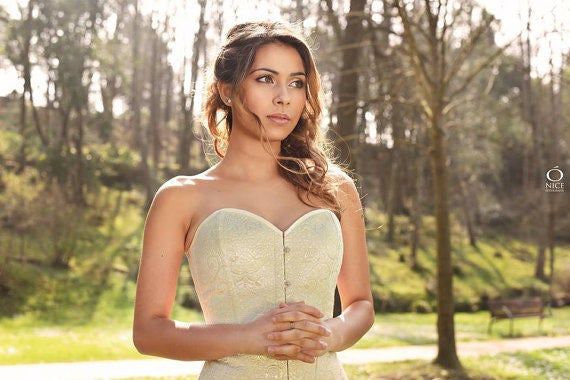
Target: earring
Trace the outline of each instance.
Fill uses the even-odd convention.
[[[228,104],[231,104],[231,100],[232,99],[228,98],[227,99]]]

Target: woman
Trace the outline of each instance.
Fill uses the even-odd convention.
[[[350,347],[368,331],[374,320],[362,209],[357,189],[351,178],[331,162],[324,148],[328,148],[319,128],[322,98],[319,75],[311,52],[302,36],[291,25],[280,22],[251,22],[234,25],[214,64],[205,96],[203,114],[221,161],[199,175],[176,177],[165,183],[156,194],[146,219],[136,297],[133,336],[135,346],[143,354],[181,360],[206,360],[199,379],[345,379],[346,375],[335,353]],[[206,324],[189,324],[170,319],[181,261],[186,255]],[[341,297],[342,315],[332,318],[335,284]],[[219,131],[219,114],[225,117],[225,129]]]

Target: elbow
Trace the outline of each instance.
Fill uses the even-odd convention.
[[[148,355],[148,348],[147,339],[145,339],[145,335],[144,332],[141,328],[133,327],[132,334],[132,340],[135,347],[139,353],[144,355]]]
[[[155,326],[155,321],[160,318],[151,318],[149,319],[141,319],[137,320],[133,323],[132,338],[133,343],[138,352],[144,355],[156,356],[158,347],[157,346],[157,328],[160,329],[160,326]]]
[[[140,354],[145,354],[145,352],[143,340],[140,332],[137,332],[134,328],[132,337],[133,343],[135,347]]]
[[[369,318],[368,323],[368,329],[367,331],[371,329],[375,322],[375,313],[373,303],[373,301],[369,300],[368,305],[368,314]]]

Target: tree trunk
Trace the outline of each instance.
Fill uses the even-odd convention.
[[[162,119],[160,114],[161,110],[162,88],[162,64],[163,60],[162,47],[161,49],[162,43],[158,34],[159,30],[153,30],[151,67],[150,71],[151,77],[151,88],[149,128],[152,139],[152,165],[155,173],[157,172],[160,164],[160,158],[162,145],[161,138],[161,121]]]
[[[36,2],[32,0],[28,4],[28,12],[26,20],[26,34],[22,51],[22,58],[24,83],[23,102],[25,102],[26,93],[28,94],[30,107],[36,131],[44,148],[48,148],[49,142],[43,131],[37,110],[34,105],[33,96],[33,89],[31,83],[31,66],[30,55],[31,39],[33,12]]]
[[[164,104],[163,121],[163,125],[167,125],[171,121],[172,117],[173,93],[173,83],[174,75],[173,70],[171,65],[167,62],[165,67],[166,85],[164,96]]]
[[[144,78],[141,74],[141,63],[142,58],[139,51],[140,39],[140,25],[139,0],[134,0],[134,9],[135,13],[133,17],[132,44],[132,52],[133,68],[131,88],[131,121],[130,119],[131,128],[134,132],[135,141],[141,157],[140,168],[144,188],[146,194],[145,209],[149,209],[153,196],[153,190],[151,184],[150,172],[148,164],[148,144],[145,138],[144,127],[141,120],[141,92],[140,81]]]
[[[84,176],[83,153],[84,126],[83,113],[83,106],[79,104],[76,109],[77,117],[77,133],[74,140],[75,150],[75,175],[74,182],[72,185],[74,190],[73,194],[73,198],[76,205],[85,206],[87,205],[84,193]]]
[[[411,235],[410,260],[409,264],[411,269],[415,270],[419,269],[417,254],[418,248],[420,244],[420,240],[422,223],[422,211],[424,184],[424,171],[423,158],[421,154],[421,150],[423,138],[423,134],[419,127],[417,127],[416,132],[417,136],[415,150],[413,167],[414,189],[412,196],[411,214],[412,230]]]
[[[537,103],[533,93],[531,73],[531,64],[530,19],[532,14],[530,5],[528,9],[527,36],[525,50],[526,59],[522,60],[525,64],[524,70],[523,89],[527,94],[522,98],[526,100],[525,109],[528,110],[527,119],[531,126],[532,146],[532,153],[533,157],[531,169],[531,178],[529,199],[533,202],[528,206],[534,208],[537,214],[536,221],[537,255],[535,266],[535,277],[542,280],[546,279],[544,268],[546,247],[547,243],[547,230],[548,226],[547,215],[548,209],[543,177],[546,171],[545,164],[542,133],[538,122],[537,111]],[[539,208],[534,206],[535,200],[538,201]]]
[[[359,63],[362,49],[360,43],[364,36],[363,22],[364,8],[367,0],[350,0],[350,10],[346,17],[346,29],[343,34],[342,47],[343,45],[341,71],[339,74],[339,86],[338,90],[339,98],[339,102],[337,106],[337,126],[339,135],[342,140],[337,143],[340,159],[340,161],[346,163],[350,171],[355,171],[357,165],[356,160],[356,156],[352,154],[356,149],[358,142],[358,134],[356,130],[356,120],[358,101],[358,93]]]
[[[566,61],[563,59],[558,73],[555,73],[552,54],[549,61],[550,67],[550,91],[551,121],[549,124],[551,130],[549,134],[550,138],[549,148],[547,150],[551,156],[550,163],[557,165],[560,161],[560,132],[563,119],[562,112],[562,100],[565,83],[563,79],[565,71]],[[555,275],[555,252],[556,244],[555,239],[556,219],[560,193],[548,193],[548,214],[547,243],[549,250],[549,278],[550,294],[552,297],[552,291]],[[557,91],[554,87],[558,85]]]
[[[394,243],[395,225],[395,215],[400,208],[398,195],[401,194],[401,189],[406,187],[401,184],[402,179],[401,176],[402,169],[401,162],[403,158],[403,150],[402,152],[403,141],[405,137],[403,121],[400,114],[398,112],[398,108],[394,107],[392,113],[391,123],[393,143],[391,151],[391,160],[387,201],[387,215],[388,219],[387,242]]]
[[[461,176],[457,176],[458,178],[458,183],[457,183],[461,205],[462,210],[464,215],[465,223],[469,239],[470,245],[473,247],[477,247],[477,242],[476,235],[474,229],[472,220],[470,207],[469,200],[466,194],[467,190],[466,191],[465,180]]]
[[[20,120],[19,131],[21,138],[21,144],[19,149],[17,161],[18,165],[16,171],[17,175],[23,172],[26,166],[26,162],[27,158],[26,149],[27,142],[26,133],[27,128],[26,125],[27,120],[26,109],[26,91],[24,90],[21,97],[20,116]]]
[[[193,44],[192,61],[190,80],[190,90],[189,95],[185,95],[184,88],[186,65],[183,66],[183,80],[181,84],[181,105],[183,116],[183,122],[181,126],[180,133],[178,156],[178,162],[179,170],[184,173],[189,172],[190,162],[190,151],[191,141],[190,139],[193,128],[193,115],[195,100],[195,90],[198,71],[198,66],[201,46],[204,42],[206,28],[204,16],[205,17],[206,0],[199,0],[200,9],[199,24],[198,29],[195,35]],[[186,56],[183,62],[186,63]]]
[[[438,342],[438,353],[434,362],[447,368],[457,368],[461,366],[457,355],[456,348],[454,322],[453,279],[450,234],[448,196],[448,176],[446,162],[447,156],[444,139],[444,133],[440,125],[441,115],[436,113],[431,121],[431,151],[430,149],[434,187],[435,205],[437,232],[437,298],[438,316],[437,320]]]

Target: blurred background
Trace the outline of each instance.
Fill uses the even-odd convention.
[[[198,174],[217,161],[208,134],[198,121],[206,73],[228,29],[238,21],[280,18],[300,24],[314,49],[325,92],[323,131],[333,140],[339,157],[350,166],[365,205],[371,276],[377,324],[356,346],[361,348],[437,343],[436,311],[452,311],[439,317],[450,327],[457,311],[455,331],[438,330],[445,342],[496,339],[512,335],[505,321],[487,335],[488,299],[540,297],[551,314],[539,332],[534,319],[517,321],[514,336],[570,335],[570,282],[570,203],[568,199],[570,116],[570,2],[559,0],[526,1],[454,0],[284,0],[249,2],[214,0],[0,0],[0,365],[46,361],[141,358],[131,342],[132,309],[144,221],[151,199],[161,183],[174,176]],[[186,261],[181,269],[173,318],[199,321],[201,316]],[[562,350],[561,357],[570,360],[570,350]],[[38,348],[52,346],[49,354]]]

